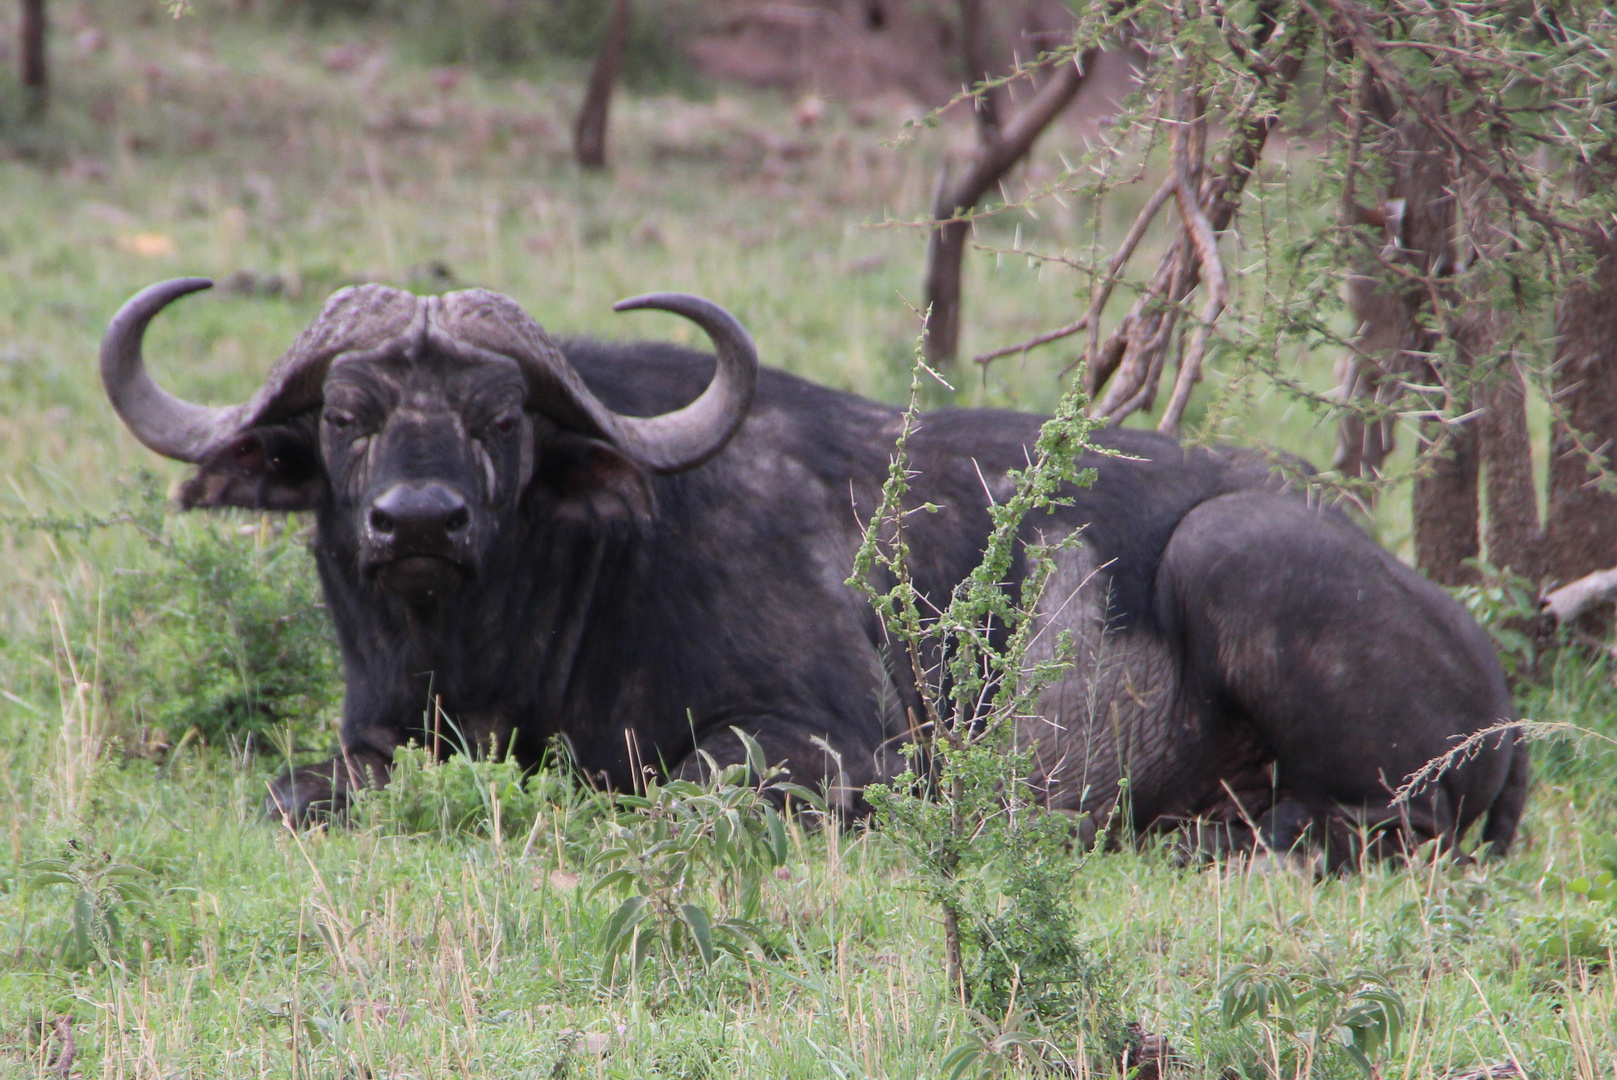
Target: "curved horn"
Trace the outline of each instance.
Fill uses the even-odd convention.
[[[178,399],[161,389],[147,372],[142,353],[142,339],[150,321],[169,304],[183,296],[212,287],[212,281],[202,278],[180,278],[159,283],[141,290],[114,315],[103,338],[100,355],[101,380],[116,411],[138,440],[158,454],[195,464],[223,426],[231,419],[236,409],[206,407]]]
[[[754,343],[741,323],[721,306],[699,297],[680,293],[654,293],[623,300],[614,305],[614,311],[661,310],[680,315],[697,324],[713,342],[717,359],[714,377],[702,394],[685,408],[648,419],[611,414],[614,439],[624,452],[659,473],[674,473],[695,467],[715,456],[739,429],[749,410],[756,389],[758,361]]]

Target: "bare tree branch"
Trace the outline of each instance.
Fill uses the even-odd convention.
[[[1177,434],[1190,393],[1200,378],[1201,367],[1211,333],[1228,300],[1227,278],[1211,224],[1191,189],[1188,173],[1182,170],[1177,191],[1179,208],[1196,252],[1202,278],[1207,283],[1207,298],[1182,360],[1173,391],[1157,429],[1162,432]]]
[[[1090,344],[1086,354],[1090,395],[1096,399],[1091,414],[1116,422],[1152,404],[1180,305],[1200,283],[1207,264],[1194,234],[1200,228],[1182,212],[1181,227],[1139,298],[1103,343],[1099,337],[1095,300],[1103,303],[1122,264],[1114,259],[1115,268],[1091,301]],[[1313,28],[1311,21],[1300,18],[1289,23],[1262,63],[1267,72],[1240,106],[1217,164],[1204,179],[1196,180],[1205,151],[1201,145],[1187,148],[1197,211],[1206,228],[1206,235],[1214,237],[1230,225],[1243,192],[1301,69]],[[1206,337],[1198,344],[1194,333],[1185,358],[1196,365],[1188,377],[1182,360],[1181,375],[1192,379],[1182,392],[1188,394],[1205,351]],[[1204,305],[1203,312],[1222,312],[1228,298],[1226,280],[1218,304]],[[1177,194],[1181,187],[1178,176],[1170,176],[1160,195]],[[1204,319],[1202,327],[1210,337],[1211,323]]]
[[[961,264],[970,222],[965,216],[982,198],[1024,156],[1047,126],[1074,99],[1099,51],[1093,48],[1059,65],[1029,103],[999,129],[998,135],[976,155],[966,172],[952,185],[942,175],[933,206],[934,227],[929,238],[924,298],[932,313],[927,345],[928,358],[936,365],[952,364],[958,352]]]

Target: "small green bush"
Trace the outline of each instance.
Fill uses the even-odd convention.
[[[587,801],[589,793],[580,788],[568,767],[546,765],[530,773],[511,758],[492,758],[458,753],[436,762],[430,749],[411,744],[395,751],[388,787],[361,795],[359,816],[388,831],[402,834],[471,835],[492,835],[497,814],[502,839],[527,833],[543,813],[556,808],[576,807]]]
[[[116,712],[179,738],[188,732],[209,742],[303,745],[328,743],[332,711],[342,695],[337,649],[323,606],[313,560],[293,518],[249,520],[239,515],[183,516],[172,512],[150,476],[137,481],[126,517],[145,537],[154,559],[144,567],[117,569],[106,577],[102,603],[101,670],[105,691]]]

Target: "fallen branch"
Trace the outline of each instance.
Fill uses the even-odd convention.
[[[1568,625],[1593,608],[1617,600],[1617,567],[1592,573],[1546,594],[1541,601],[1541,609],[1557,628]]]

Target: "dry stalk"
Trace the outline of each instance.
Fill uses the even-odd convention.
[[[50,604],[59,639],[56,663],[61,718],[60,739],[53,748],[51,789],[54,796],[53,813],[59,820],[80,815],[89,796],[95,773],[105,750],[106,730],[95,673],[87,680],[79,668],[59,603],[53,597]]]

